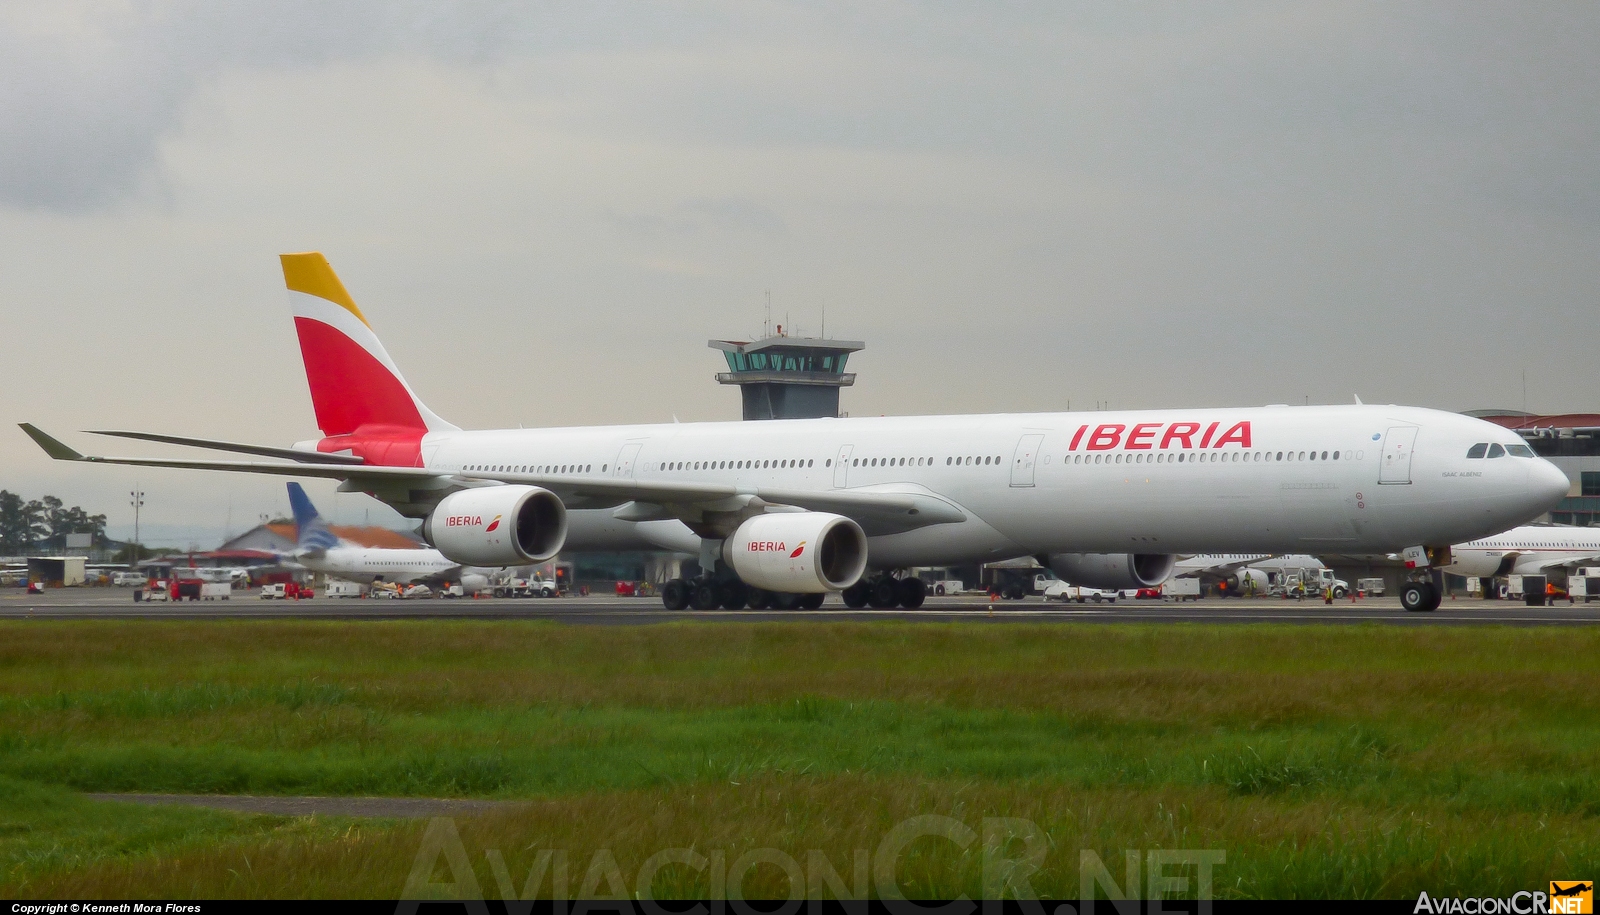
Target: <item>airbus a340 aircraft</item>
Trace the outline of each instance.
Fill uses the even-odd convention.
[[[297,533],[296,549],[291,558],[308,569],[363,584],[379,580],[394,583],[422,582],[435,585],[458,581],[469,594],[487,588],[490,569],[466,568],[434,549],[369,548],[349,545],[343,542],[328,528],[300,484],[291,481],[287,486]]]
[[[345,491],[364,491],[421,522],[423,536],[453,562],[485,566],[526,565],[587,544],[569,537],[568,509],[601,510],[648,542],[697,546],[704,577],[663,587],[668,608],[818,603],[825,592],[844,591],[847,603],[916,606],[924,596],[918,579],[896,576],[904,568],[1034,555],[1066,579],[1103,588],[1154,586],[1169,576],[1177,552],[1393,552],[1444,562],[1449,546],[1522,524],[1553,506],[1569,489],[1561,470],[1530,453],[1514,433],[1477,419],[1429,409],[1371,405],[791,420],[465,431],[439,418],[416,396],[321,253],[281,256],[315,413],[323,437],[284,448],[136,432],[104,434],[255,455],[254,461],[87,457],[25,423],[24,429],[55,459],[339,479]],[[1410,609],[1433,609],[1440,598],[1432,583],[1418,581],[1402,595]],[[1484,442],[1503,445],[1512,459],[1468,460],[1469,449]]]
[[[1455,546],[1452,550],[1453,562],[1443,570],[1462,576],[1497,577],[1515,574],[1529,575],[1544,574],[1558,570],[1569,571],[1583,565],[1600,565],[1600,528],[1583,528],[1533,525],[1520,527],[1492,536]]]

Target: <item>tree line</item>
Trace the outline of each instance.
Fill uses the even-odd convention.
[[[61,499],[48,494],[40,499],[23,501],[22,496],[0,489],[0,554],[14,555],[42,548],[65,548],[67,534],[91,534],[96,542],[104,542],[107,519],[104,514],[90,514],[78,506],[66,507]]]

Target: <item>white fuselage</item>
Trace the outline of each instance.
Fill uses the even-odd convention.
[[[1445,570],[1459,575],[1484,577],[1514,574],[1539,574],[1555,567],[1586,563],[1600,565],[1600,529],[1551,526],[1525,526],[1455,546],[1452,550],[1453,563]]]
[[[830,419],[447,432],[429,433],[422,442],[425,466],[470,477],[619,478],[666,483],[719,483],[745,489],[890,491],[934,494],[958,507],[966,519],[870,538],[873,567],[941,564],[1044,553],[1391,552],[1410,546],[1455,544],[1507,529],[1549,509],[1568,486],[1560,470],[1538,457],[1467,460],[1468,449],[1478,442],[1520,442],[1512,432],[1469,417],[1417,407],[1351,406]],[[572,525],[568,549],[618,548],[624,534],[661,547],[691,549],[689,530],[676,520],[625,523],[603,517]]]
[[[451,561],[435,549],[392,549],[345,547],[334,547],[318,553],[298,555],[295,560],[308,569],[352,581],[367,583],[380,579],[387,582],[406,583],[442,575],[460,568],[459,564]]]

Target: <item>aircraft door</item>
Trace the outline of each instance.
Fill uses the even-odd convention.
[[[1388,429],[1384,439],[1380,467],[1379,484],[1410,484],[1411,463],[1418,426],[1395,426]]]
[[[614,476],[621,478],[632,477],[635,462],[642,447],[643,442],[629,442],[624,445],[617,457],[614,470]]]
[[[848,461],[853,451],[853,445],[842,445],[835,460],[834,471],[834,488],[845,488],[847,484]]]
[[[1035,470],[1039,455],[1039,450],[1044,434],[1026,434],[1021,437],[1015,451],[1011,470],[1010,487],[1034,487]]]

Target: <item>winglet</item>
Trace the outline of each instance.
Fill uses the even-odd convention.
[[[1354,394],[1354,400],[1356,405],[1364,405],[1363,401],[1360,398],[1358,394]]]
[[[58,460],[80,461],[86,460],[85,456],[78,452],[29,423],[19,423],[20,428],[53,459]]]

